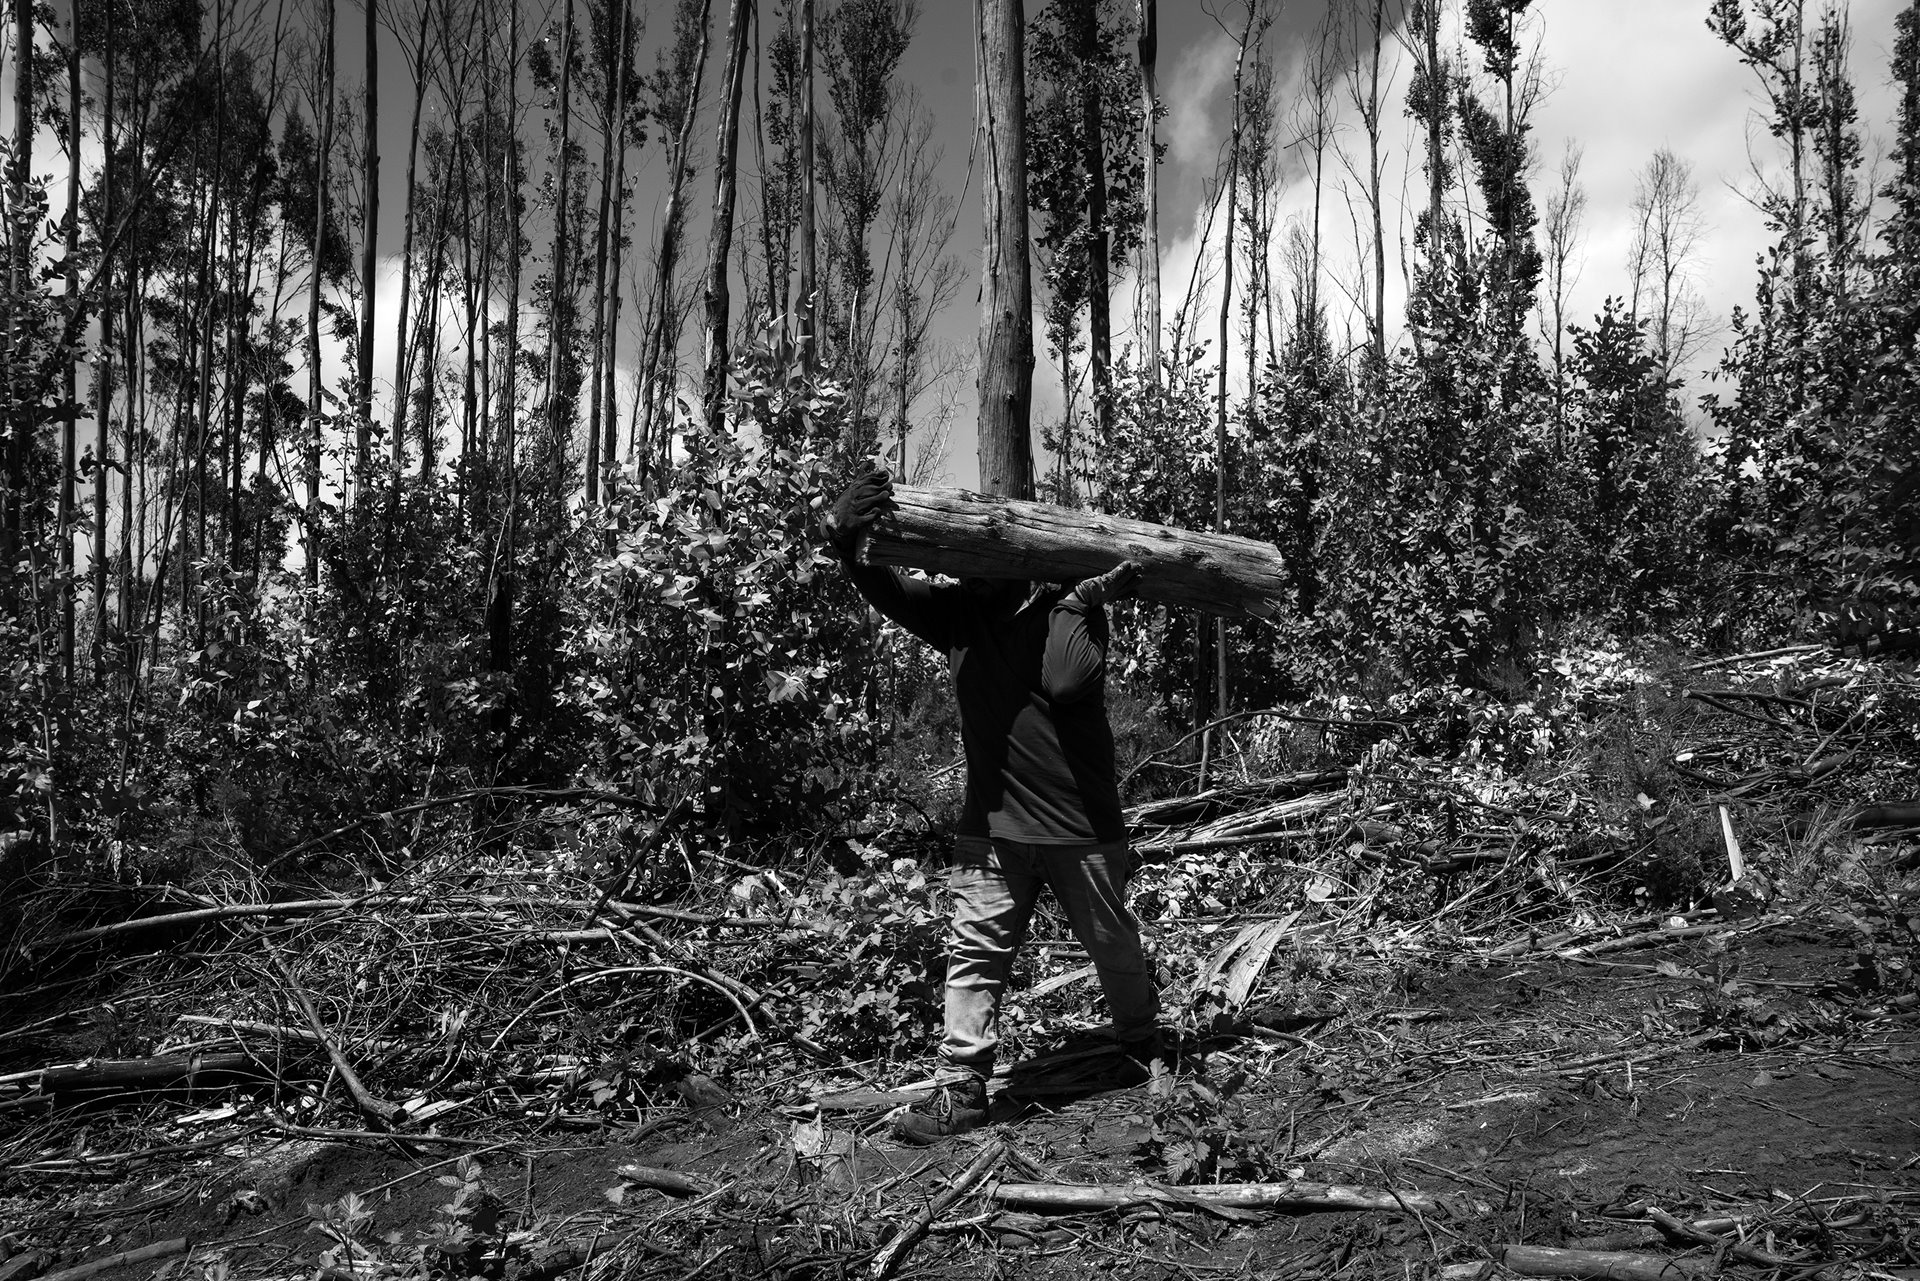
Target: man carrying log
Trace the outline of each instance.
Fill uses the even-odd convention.
[[[1118,791],[1114,741],[1104,702],[1109,627],[1104,605],[1128,595],[1141,568],[1130,560],[1069,590],[1014,580],[966,579],[956,586],[937,586],[858,561],[858,537],[892,502],[889,474],[874,470],[850,484],[823,518],[828,536],[859,591],[879,612],[947,656],[961,723],[968,778],[950,877],[952,908],[939,1083],[932,1097],[895,1117],[895,1136],[925,1144],[983,1125],[998,1039],[999,1003],[1042,887],[1050,887],[1097,970],[1123,1051],[1157,1083],[1165,1080],[1158,1016],[1158,994],[1125,893],[1132,867]]]

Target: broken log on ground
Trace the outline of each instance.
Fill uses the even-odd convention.
[[[1143,567],[1134,591],[1140,598],[1225,616],[1267,617],[1276,612],[1292,587],[1280,551],[1270,544],[1233,535],[1197,532],[1159,524],[956,490],[934,490],[894,486],[894,506],[863,534],[858,555],[864,564],[916,568],[946,575],[1071,583],[1104,573],[1129,559]]]
[[[1711,1258],[1688,1259],[1633,1252],[1593,1251],[1519,1245],[1495,1249],[1501,1265],[1509,1271],[1524,1276],[1577,1278],[1595,1281],[1680,1281],[1685,1278],[1707,1275],[1718,1271],[1718,1260]]]
[[[46,1095],[117,1091],[147,1091],[171,1088],[211,1088],[239,1083],[264,1084],[273,1079],[261,1071],[254,1056],[243,1051],[159,1056],[132,1060],[94,1060],[58,1065],[16,1074],[9,1079]]]
[[[39,1281],[78,1281],[115,1268],[134,1266],[188,1252],[189,1240],[183,1237],[170,1239],[134,1249],[122,1251],[57,1271],[44,1274]]]
[[[1181,1186],[1150,1184],[1075,1185],[1027,1182],[998,1184],[987,1195],[1003,1204],[1033,1208],[1085,1211],[1151,1206],[1241,1210],[1282,1209],[1315,1209],[1361,1211],[1398,1211],[1428,1214],[1484,1213],[1485,1207],[1465,1199],[1428,1193],[1300,1181],[1270,1183]]]

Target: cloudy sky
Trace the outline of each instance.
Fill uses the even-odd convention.
[[[1759,114],[1756,78],[1705,27],[1708,0],[1534,0],[1525,30],[1549,87],[1533,118],[1535,204],[1542,205],[1567,145],[1580,147],[1587,206],[1571,313],[1590,317],[1607,295],[1626,293],[1636,182],[1651,156],[1665,146],[1692,167],[1704,232],[1694,270],[1698,289],[1717,324],[1752,295],[1756,261],[1769,237],[1752,203],[1757,171],[1776,171],[1779,160]],[[1169,317],[1191,278],[1201,281],[1202,315],[1216,308],[1221,232],[1206,240],[1208,186],[1218,172],[1229,121],[1232,73],[1243,0],[1160,0],[1159,86],[1167,111],[1159,136],[1168,149],[1161,176],[1162,269]],[[933,112],[945,186],[962,197],[953,249],[963,265],[963,286],[954,304],[936,324],[936,338],[972,350],[977,326],[980,226],[978,184],[969,184],[968,155],[974,117],[975,13],[969,0],[921,0],[922,14],[903,71]],[[1403,305],[1402,248],[1423,183],[1403,106],[1408,73],[1404,51],[1391,44],[1387,54],[1386,174],[1390,335]],[[1838,0],[1851,19],[1853,72],[1869,166],[1884,152],[1894,100],[1886,69],[1900,0]],[[1301,65],[1330,3],[1345,8],[1356,0],[1274,0],[1275,17],[1263,47],[1275,64],[1282,117],[1298,96]],[[1324,197],[1329,282],[1323,286],[1336,336],[1361,327],[1337,285],[1355,276],[1344,173],[1335,174]],[[405,164],[407,69],[390,32],[382,38],[382,167],[395,179]],[[651,144],[635,155],[634,237],[643,254],[655,235],[662,194],[660,148]],[[397,299],[401,201],[383,181],[381,312],[391,317]],[[946,482],[975,483],[971,385],[962,390],[947,455]],[[1035,382],[1035,425],[1061,411],[1060,377],[1042,352]],[[1298,170],[1285,175],[1279,223],[1311,215],[1312,187]],[[348,81],[361,66],[356,5],[342,4],[339,62]],[[1133,292],[1130,277],[1115,281],[1116,347],[1128,340]],[[703,244],[711,174],[703,169],[692,188],[694,244]],[[669,35],[669,3],[649,3],[644,58]],[[1707,343],[1689,376],[1689,395],[1699,394],[1723,344],[1718,336]],[[37,140],[35,168],[44,173],[64,172],[55,142],[44,129]],[[382,321],[375,363],[381,381],[390,382],[393,360],[391,327]],[[307,0],[267,0],[266,13],[284,7],[297,30],[316,8]],[[0,76],[0,117],[11,135],[11,48]],[[1340,144],[1351,149],[1364,144],[1341,92]],[[725,4],[715,3],[714,59],[724,41]],[[1824,0],[1806,0],[1810,25]],[[547,158],[535,153],[528,162],[538,174]]]
[[[1528,39],[1537,49],[1549,88],[1534,117],[1535,200],[1541,206],[1568,143],[1579,145],[1587,208],[1572,316],[1590,317],[1608,294],[1626,294],[1636,184],[1651,155],[1664,146],[1693,167],[1704,231],[1695,271],[1709,314],[1722,322],[1734,305],[1751,299],[1757,258],[1770,238],[1750,199],[1756,189],[1755,167],[1776,169],[1774,145],[1758,115],[1755,75],[1706,29],[1707,0],[1536,0],[1528,19]],[[1217,272],[1220,232],[1202,244],[1207,211],[1203,193],[1216,172],[1228,127],[1239,6],[1207,0],[1161,0],[1160,92],[1168,110],[1160,135],[1168,150],[1161,178],[1163,271],[1169,313],[1202,256],[1202,276]],[[971,5],[929,0],[910,63],[914,80],[926,88],[947,131],[954,186],[964,178],[970,78]],[[1894,107],[1887,69],[1900,0],[1852,0],[1844,5],[1853,29],[1853,70],[1869,164],[1886,149]],[[1424,183],[1402,106],[1409,73],[1403,52],[1394,46],[1387,161],[1389,304],[1395,324],[1403,301],[1395,225],[1411,236],[1411,205],[1424,200]],[[1265,44],[1275,62],[1283,113],[1299,92],[1300,65],[1329,0],[1292,0],[1280,9]],[[1351,279],[1355,261],[1347,243],[1346,196],[1336,187],[1325,196],[1332,272]],[[971,431],[964,431],[950,445],[949,480],[966,485],[976,477]],[[1280,218],[1311,217],[1312,186],[1299,171],[1289,175]],[[1042,358],[1035,385],[1036,421],[1062,403],[1056,374]],[[973,269],[978,247],[977,192],[969,192],[960,251]],[[1722,334],[1709,342],[1688,382],[1696,394],[1724,345]],[[1332,302],[1335,334],[1359,325],[1338,292],[1322,288]],[[966,340],[975,310],[963,304],[947,320],[956,340]],[[1351,108],[1343,102],[1342,143],[1363,146]],[[1127,319],[1132,289],[1123,282],[1114,301],[1117,332]],[[1807,0],[1810,24],[1820,0]]]

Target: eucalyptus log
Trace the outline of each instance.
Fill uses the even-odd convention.
[[[1583,1278],[1595,1281],[1679,1281],[1719,1271],[1712,1258],[1673,1258],[1644,1253],[1580,1250],[1521,1245],[1496,1247],[1501,1265],[1511,1272],[1525,1276]]]
[[[1028,1182],[1008,1182],[995,1185],[987,1195],[1005,1205],[1083,1211],[1152,1206],[1244,1210],[1293,1208],[1356,1211],[1390,1211],[1447,1214],[1457,1211],[1483,1213],[1484,1207],[1463,1200],[1427,1193],[1297,1181],[1267,1183],[1175,1186],[1138,1183],[1103,1185],[1074,1185]]]
[[[1190,531],[1165,525],[956,490],[929,490],[895,485],[893,507],[870,527],[861,540],[860,559],[867,564],[911,567],[958,577],[1006,578],[1071,583],[1106,572],[1129,558],[1143,566],[1136,590],[1141,598],[1225,616],[1270,617],[1284,599],[1290,583],[1279,550],[1270,544],[1238,536]]]

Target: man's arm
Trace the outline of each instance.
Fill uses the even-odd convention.
[[[938,592],[931,584],[906,576],[893,569],[860,564],[849,554],[841,553],[841,560],[857,589],[876,610],[917,637],[943,652],[951,648],[951,618]]]
[[[857,478],[843,491],[822,518],[829,541],[861,595],[880,613],[931,645],[944,650],[951,649],[951,616],[940,594],[932,586],[887,568],[864,565],[857,560],[858,535],[890,506],[892,495],[890,475],[878,468]]]
[[[1052,701],[1069,704],[1082,701],[1099,691],[1104,680],[1110,635],[1104,605],[1129,593],[1141,567],[1128,560],[1106,574],[1083,582],[1059,601],[1050,612],[1048,634],[1042,662],[1042,688]]]

